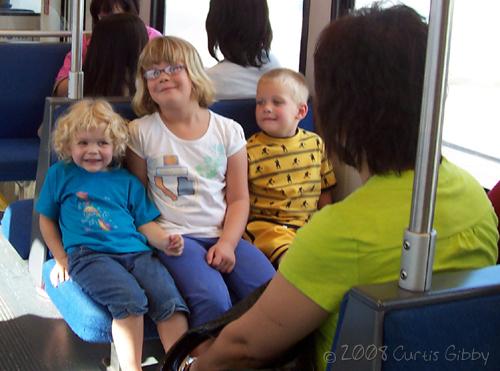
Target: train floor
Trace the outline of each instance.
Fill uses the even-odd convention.
[[[16,252],[0,233],[0,370],[5,371],[83,371],[106,370],[105,362],[110,357],[110,344],[93,344],[82,341],[72,332],[43,291],[35,287],[27,268],[27,261],[22,260]],[[143,370],[158,370],[158,364],[144,367]]]

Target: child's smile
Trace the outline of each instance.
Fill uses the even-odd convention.
[[[105,133],[104,129],[106,125],[102,124],[97,128],[86,131],[81,131],[77,132],[71,143],[70,150],[72,159],[75,164],[89,172],[94,172],[105,171],[113,159],[113,145],[109,137]]]

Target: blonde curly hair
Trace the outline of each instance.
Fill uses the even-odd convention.
[[[108,136],[113,146],[113,165],[119,165],[124,156],[129,138],[127,127],[127,122],[119,114],[115,112],[110,104],[106,101],[102,99],[85,99],[73,104],[63,116],[59,118],[53,136],[53,147],[59,159],[66,161],[71,161],[71,144],[77,133],[82,131],[86,131],[98,128],[102,124],[106,124],[105,135]]]

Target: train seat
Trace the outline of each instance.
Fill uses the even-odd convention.
[[[39,141],[37,130],[42,122],[45,97],[51,95],[55,76],[63,61],[65,54],[70,50],[70,43],[45,43],[9,42],[0,44],[0,84],[1,88],[0,103],[0,181],[13,181],[34,180],[36,175]]]
[[[19,200],[12,203],[7,207],[1,220],[1,230],[3,235],[16,250],[23,260],[29,258],[31,237],[29,232],[31,229],[31,220],[33,212],[33,199],[26,199],[24,200]]]
[[[82,339],[88,342],[97,343],[112,343],[111,324],[112,320],[111,316],[105,307],[97,303],[84,293],[81,288],[76,282],[69,280],[59,284],[56,289],[50,282],[50,273],[55,263],[54,259],[50,259],[44,264],[43,271],[43,280],[45,283],[45,290],[50,298],[72,330]],[[156,327],[149,317],[145,317],[145,327],[144,332],[146,340],[158,338]]]
[[[355,287],[345,295],[339,319],[337,331],[329,358],[332,362],[328,366],[327,370],[357,371],[370,370],[394,371],[399,370],[496,370],[500,361],[500,319],[498,312],[500,301],[500,265],[485,268],[434,274],[430,292],[416,293],[400,289],[397,282]]]
[[[233,119],[242,125],[246,138],[248,138],[259,130],[255,117],[255,99],[233,99],[231,100],[221,100],[214,103],[210,106],[211,110],[222,115]],[[313,118],[313,112],[312,103],[309,103],[309,108],[306,117],[299,123],[299,127],[311,131],[315,131],[315,128]]]

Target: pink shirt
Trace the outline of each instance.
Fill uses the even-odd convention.
[[[62,80],[68,78],[71,67],[71,52],[68,52],[65,57],[63,64],[58,73],[55,80],[56,85]],[[82,61],[86,60],[85,59],[89,43],[90,43],[90,36],[84,36],[82,46]],[[153,28],[146,26],[148,36],[150,40],[156,37],[163,36],[160,32]]]

